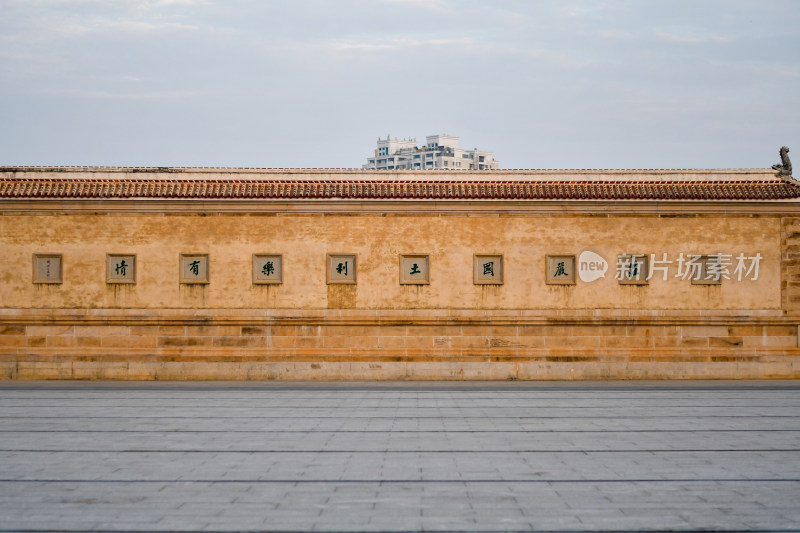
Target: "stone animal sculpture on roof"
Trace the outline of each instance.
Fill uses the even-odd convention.
[[[789,148],[785,146],[780,148],[779,152],[781,159],[781,163],[773,165],[772,168],[778,171],[776,176],[791,176],[792,170],[791,162],[788,155]]]

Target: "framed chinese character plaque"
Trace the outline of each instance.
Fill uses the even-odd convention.
[[[333,253],[328,253],[326,257],[327,284],[356,284],[357,275],[357,254]]]
[[[282,254],[253,254],[252,259],[252,276],[253,284],[281,284],[283,280]]]
[[[207,284],[210,282],[209,273],[209,255],[200,253],[180,253],[180,284]]]
[[[473,283],[479,285],[499,285],[504,283],[503,254],[473,254]]]
[[[430,274],[429,270],[430,262],[428,254],[400,254],[399,259],[399,280],[400,284],[409,284],[424,285],[430,283]]]
[[[692,272],[691,285],[720,285],[722,280],[722,264],[719,255],[696,255],[692,256],[691,263],[696,263],[697,266],[691,265]]]
[[[575,255],[546,255],[546,284],[553,285],[572,285],[576,283],[575,278]]]
[[[645,254],[619,254],[617,260],[617,269],[616,278],[620,285],[645,285],[649,284],[648,280],[649,272],[649,256]]]
[[[33,283],[40,284],[58,284],[62,283],[62,254],[33,254]]]
[[[111,284],[136,284],[136,254],[106,254],[106,283]]]

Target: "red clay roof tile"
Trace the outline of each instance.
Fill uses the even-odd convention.
[[[658,180],[647,181],[537,180],[494,181],[466,180],[438,180],[432,181],[410,180],[301,180],[223,179],[144,179],[40,178],[6,178],[0,178],[0,199],[203,199],[252,199],[275,200],[312,199],[377,200],[657,200],[783,200],[800,198],[800,185],[787,180]]]

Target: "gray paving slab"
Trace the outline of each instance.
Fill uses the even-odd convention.
[[[800,382],[764,382],[540,383],[402,383],[398,384],[152,383],[0,382],[0,531],[535,531],[800,531]]]

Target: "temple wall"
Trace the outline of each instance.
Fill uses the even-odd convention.
[[[407,310],[411,309],[536,310],[560,309],[701,310],[781,310],[782,232],[798,226],[796,219],[782,222],[779,216],[673,215],[502,215],[498,214],[448,215],[418,213],[381,215],[325,214],[306,215],[166,214],[118,215],[111,214],[11,215],[0,217],[0,245],[4,251],[0,271],[0,308],[67,309],[71,308],[212,309],[322,309]],[[719,285],[696,285],[675,276],[678,263],[671,263],[667,281],[658,271],[648,285],[620,285],[615,278],[618,254],[644,254],[676,261],[680,255],[730,253],[734,272],[736,254],[761,255],[757,280],[725,280]],[[578,255],[588,248],[608,261],[606,276],[596,281],[557,286],[545,284],[545,256],[549,254]],[[325,259],[327,253],[357,253],[357,283],[353,285],[327,285]],[[283,254],[284,283],[273,285],[253,285],[251,257],[256,253]],[[505,276],[503,285],[473,284],[473,257],[475,253],[503,254]],[[399,281],[399,254],[430,254],[430,285],[401,285]],[[202,285],[179,284],[179,256],[182,252],[209,254],[210,283]],[[106,284],[106,253],[136,254],[137,282],[133,285]],[[32,284],[32,258],[35,253],[61,253],[64,272],[61,284]],[[788,235],[782,240],[787,253],[782,267],[794,266],[798,238]],[[786,294],[796,299],[793,289],[800,281],[787,279]]]
[[[120,213],[85,208],[50,212],[6,212],[0,219],[0,377],[7,379],[659,379],[800,377],[798,330],[800,319],[800,219],[776,214],[696,213],[594,213],[484,211],[452,213],[416,210],[378,214],[354,209],[341,213],[297,213],[290,205],[267,212],[235,213],[150,211]],[[675,276],[677,265],[672,263],[667,281],[658,272],[648,285],[622,285],[615,279],[616,259],[620,253],[654,254],[676,260],[680,254],[761,254],[758,279],[725,280],[719,285],[697,285]],[[604,279],[559,286],[546,284],[545,255],[578,254],[589,249],[609,261]],[[326,253],[357,253],[357,283],[349,286],[326,283]],[[269,286],[252,283],[253,253],[283,254],[284,283]],[[179,253],[209,253],[210,280],[205,286],[179,283]],[[503,285],[473,284],[474,253],[503,254],[505,272]],[[106,284],[106,253],[136,254],[137,276],[135,285]],[[430,284],[400,285],[399,254],[430,254]],[[38,253],[63,254],[63,283],[33,284],[32,256]]]

